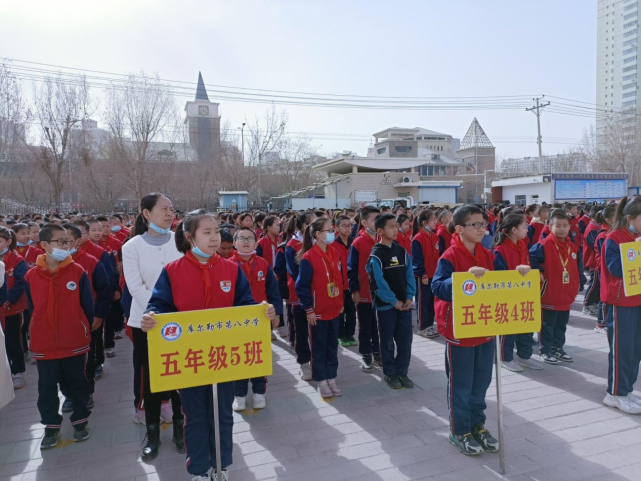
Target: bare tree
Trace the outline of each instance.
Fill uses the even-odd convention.
[[[613,117],[607,121],[603,130],[595,133],[593,129],[584,134],[583,149],[594,157],[595,170],[606,172],[620,172],[630,174],[630,185],[638,185],[641,180],[641,124],[636,117],[626,116]]]
[[[312,169],[317,151],[310,138],[302,136],[293,138],[283,138],[278,146],[279,158],[269,161],[267,171],[266,177],[269,176],[273,181],[271,186],[265,188],[266,193],[270,195],[279,195],[285,192],[291,192],[295,191],[319,181],[325,176],[323,174]]]
[[[136,75],[130,75],[123,84],[114,85],[107,93],[107,106],[105,119],[109,130],[112,135],[109,148],[109,157],[115,161],[118,167],[119,177],[126,189],[139,199],[145,194],[158,178],[165,173],[165,163],[177,161],[180,155],[184,155],[183,146],[180,142],[182,127],[179,122],[174,100],[168,85],[162,83],[158,76],[152,77],[143,73]]]
[[[256,118],[253,124],[247,123],[248,127],[247,153],[245,163],[250,172],[255,170],[256,186],[256,196],[258,203],[262,202],[262,178],[264,164],[267,154],[273,153],[277,156],[277,150],[285,134],[285,130],[288,122],[288,116],[286,111],[279,112],[273,107],[266,111],[263,120]]]
[[[26,131],[26,124],[29,119],[31,114],[24,100],[20,83],[16,76],[12,73],[8,62],[2,61],[0,64],[0,160],[5,162],[9,160],[15,160],[15,157],[24,154],[24,150]]]
[[[85,76],[64,76],[60,73],[54,77],[48,77],[39,85],[34,83],[33,95],[34,99],[35,117],[39,124],[41,143],[45,149],[30,148],[33,158],[50,182],[54,204],[60,208],[63,193],[65,168],[68,168],[68,159],[70,151],[72,131],[80,122],[91,114],[90,96]]]

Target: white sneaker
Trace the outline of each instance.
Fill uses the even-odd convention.
[[[509,362],[503,361],[501,362],[501,366],[507,370],[513,372],[522,372],[523,368],[513,360],[511,361],[507,361]]]
[[[541,364],[531,359],[526,359],[520,358],[517,354],[515,360],[518,365],[532,370],[543,370],[543,368]]]
[[[172,424],[173,422],[173,411],[171,401],[167,402],[165,402],[161,404],[161,422],[163,422],[167,424]]]
[[[301,365],[300,364],[300,369],[299,374],[302,380],[307,381],[312,380],[312,375],[310,363],[306,363]]]
[[[242,411],[246,409],[246,399],[247,398],[243,397],[236,396],[232,405],[232,409],[237,412]]]
[[[145,411],[144,409],[137,409],[136,407],[135,413],[133,417],[133,422],[139,424],[145,425],[146,424]]]
[[[18,373],[14,375],[12,375],[12,379],[13,385],[14,390],[18,390],[24,388],[26,384],[24,377],[22,373]]]
[[[627,396],[614,396],[608,393],[607,393],[602,402],[607,406],[613,407],[618,409],[623,412],[629,414],[641,414],[641,406],[631,401],[631,399]]]
[[[254,394],[253,397],[253,408],[256,409],[264,409],[266,406],[266,399],[264,394]]]
[[[289,335],[289,331],[287,326],[282,326],[277,328],[278,333],[280,337],[284,339],[288,339]]]
[[[191,481],[208,481],[211,479],[216,479],[214,478],[210,478],[209,476],[205,475],[200,475],[192,477]]]
[[[229,481],[229,476],[228,471],[227,469],[223,469],[222,472],[222,480],[225,481]],[[213,469],[211,475],[211,479],[212,481],[216,481],[218,480],[217,476],[217,472],[214,470]]]
[[[641,406],[641,399],[640,397],[633,394],[634,393],[629,393],[627,396],[628,399],[635,404]]]

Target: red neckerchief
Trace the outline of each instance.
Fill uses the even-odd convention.
[[[629,242],[631,242],[635,241],[636,238],[634,234],[627,228],[622,228],[624,229],[619,229],[629,238]]]
[[[240,254],[236,250],[233,255],[234,260],[238,263],[241,269],[247,278],[250,283],[253,276],[253,270],[255,263],[256,254],[253,254],[247,259],[242,258]]]
[[[507,238],[503,243],[512,249],[518,252],[519,256],[519,265],[530,265],[530,262],[527,248],[527,244],[525,240],[521,239],[515,244],[511,239]]]
[[[210,258],[206,264],[202,264],[198,259],[196,259],[190,249],[185,256],[184,256],[187,260],[200,269],[202,279],[204,286],[204,290],[203,309],[208,309],[210,305],[212,292],[211,280],[209,270],[212,267],[217,263],[220,258],[220,256],[216,253]]]
[[[474,254],[471,253],[460,238],[459,233],[454,233],[452,237],[455,245],[467,256],[474,260],[475,266],[479,266],[482,264],[481,249],[482,247],[480,243],[476,243],[474,250]]]
[[[550,234],[549,238],[551,238],[557,249],[561,258],[561,262],[564,267],[567,266],[571,254],[571,250],[569,242],[567,241],[568,237],[567,237],[562,241],[557,238],[554,234]]]
[[[330,246],[326,245],[326,251],[323,251],[316,243],[312,248],[321,258],[324,262],[328,278],[328,283],[333,283],[335,279],[334,267],[334,263],[332,257],[330,253]]]

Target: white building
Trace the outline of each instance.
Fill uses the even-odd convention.
[[[614,113],[619,113],[640,108],[637,100],[638,90],[637,74],[638,70],[638,60],[637,42],[639,26],[638,0],[598,0],[597,11],[597,76],[596,103],[599,109],[609,109]],[[605,125],[604,117],[597,116],[597,131],[601,131]]]

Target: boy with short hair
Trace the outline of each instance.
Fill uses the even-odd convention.
[[[398,226],[394,214],[382,214],[376,218],[375,227],[381,241],[372,248],[367,266],[376,314],[384,378],[391,389],[413,388],[414,384],[407,375],[411,358],[411,348],[413,335],[412,326],[412,299],[416,292],[412,263],[407,251],[395,241],[398,235]]]
[[[450,419],[450,442],[459,448],[462,453],[468,455],[478,455],[484,451],[495,452],[499,450],[499,443],[485,428],[486,392],[491,383],[495,344],[492,337],[484,337],[465,339],[457,339],[454,335],[452,311],[452,276],[454,272],[468,272],[479,279],[488,271],[493,271],[494,254],[481,245],[487,225],[481,209],[474,205],[464,205],[455,210],[451,221],[455,228],[452,244],[439,259],[436,272],[432,280],[432,290],[435,296],[435,309],[438,331],[447,340],[445,366],[448,379],[447,390],[447,397]]]
[[[569,215],[561,209],[555,209],[550,216],[549,223],[551,234],[530,249],[531,265],[533,269],[540,269],[543,281],[541,287],[542,326],[539,336],[539,347],[541,359],[548,364],[558,365],[559,361],[568,362],[573,362],[573,358],[564,352],[565,336],[571,306],[574,301],[579,290],[578,249],[569,236],[571,225],[571,220]]]
[[[372,249],[376,242],[375,218],[380,214],[380,210],[372,206],[365,206],[360,212],[360,221],[361,231],[350,247],[348,257],[348,270],[349,290],[356,305],[359,329],[358,336],[359,352],[362,356],[361,370],[365,372],[372,372],[374,365],[378,368],[382,367],[375,313],[373,308],[368,275],[366,265]]]
[[[54,448],[59,443],[62,418],[59,412],[58,384],[63,380],[67,383],[73,406],[71,421],[74,428],[74,441],[83,441],[89,437],[88,420],[90,413],[88,408],[90,389],[85,373],[86,356],[90,349],[91,338],[89,320],[94,320],[94,303],[90,283],[85,270],[79,265],[74,263],[69,254],[69,241],[66,230],[60,226],[48,224],[40,232],[40,246],[47,254],[38,257],[36,266],[28,272],[25,278],[27,302],[32,312],[31,329],[31,346],[38,370],[38,407],[41,417],[41,423],[46,426],[40,449]]]
[[[232,258],[234,251],[233,247],[234,241],[233,235],[228,228],[221,228],[220,230],[221,240],[220,245],[217,251],[218,255],[226,259]]]

